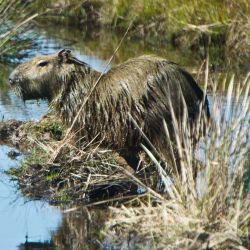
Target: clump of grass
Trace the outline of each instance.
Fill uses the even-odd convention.
[[[47,141],[43,142],[32,139],[34,147],[31,155],[24,160],[20,169],[16,176],[20,188],[24,195],[34,198],[44,199],[51,203],[56,204],[66,203],[76,204],[81,203],[88,204],[98,200],[103,202],[111,197],[119,196],[130,193],[134,187],[127,175],[117,169],[117,159],[120,157],[115,153],[109,150],[102,150],[98,148],[98,144],[85,145],[81,144],[81,148],[78,148],[73,140],[64,145],[56,159],[52,163],[48,161],[55,152],[59,143],[58,141]]]
[[[126,174],[117,169],[117,165],[120,159],[119,155],[111,150],[106,150],[99,147],[99,143],[94,141],[89,144],[79,143],[74,137],[74,135],[70,135],[66,143],[61,147],[62,140],[60,141],[65,133],[64,126],[52,115],[44,117],[39,123],[28,122],[21,125],[16,132],[20,137],[16,138],[23,149],[29,152],[18,169],[10,169],[8,173],[13,179],[17,180],[20,188],[24,195],[33,198],[44,199],[51,203],[56,204],[69,203],[73,204],[80,203],[90,203],[101,199],[105,204],[105,200],[115,196],[120,197],[124,194],[129,194],[137,188]],[[54,162],[50,161],[52,155],[54,155],[60,145],[61,149]]]
[[[248,16],[249,12],[249,7],[247,1],[243,0],[239,1],[231,1],[227,3],[215,0],[208,2],[203,0],[201,1],[194,0],[188,2],[180,0],[169,1],[157,0],[145,0],[139,1],[123,0],[115,1],[111,0],[104,4],[103,3],[102,13],[103,23],[111,24],[115,27],[127,27],[132,19],[137,27],[141,25],[144,27],[144,31],[153,32],[153,31],[166,34],[167,33],[175,33],[183,29],[190,30],[194,30],[207,33],[214,32],[218,32],[220,27],[229,24],[236,17],[240,15],[243,16]]]
[[[14,57],[18,55],[19,50],[24,49],[31,46],[31,38],[23,31],[27,30],[28,24],[32,20],[38,16],[38,14],[30,10],[24,2],[20,0],[16,1],[12,0],[11,1],[5,0],[0,1],[0,59],[9,59]]]
[[[52,139],[56,140],[60,140],[63,138],[64,132],[64,127],[61,121],[59,121],[53,116],[47,116],[47,117],[43,119],[38,123],[33,125],[33,130],[36,134],[36,138],[39,132],[42,136],[43,135],[47,133],[49,134],[48,136],[52,137]]]
[[[238,249],[248,249],[250,245],[248,231],[250,220],[250,201],[244,191],[246,168],[249,150],[249,133],[250,129],[249,116],[250,105],[249,96],[250,83],[248,74],[243,82],[238,84],[232,76],[229,84],[226,97],[219,97],[214,85],[212,97],[212,122],[208,124],[208,133],[201,142],[201,147],[198,152],[194,150],[190,129],[186,125],[185,118],[182,124],[175,123],[175,143],[181,161],[174,164],[180,164],[181,172],[177,175],[165,175],[166,169],[156,160],[149,150],[145,149],[152,161],[156,164],[163,193],[157,197],[151,192],[148,196],[148,200],[143,200],[136,207],[128,205],[119,208],[111,207],[113,216],[106,224],[106,232],[107,240],[117,247],[128,246],[133,249]],[[194,174],[194,169],[198,169],[197,178]],[[168,136],[167,126],[165,132]],[[174,114],[171,119],[175,120]]]

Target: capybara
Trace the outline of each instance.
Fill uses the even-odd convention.
[[[76,121],[74,128],[75,132],[81,130],[81,136],[84,136],[84,140],[90,141],[94,139],[102,140],[102,145],[117,150],[136,150],[140,147],[140,143],[145,143],[149,140],[163,157],[169,151],[166,141],[166,136],[163,124],[163,118],[168,126],[171,134],[173,121],[170,108],[174,111],[177,121],[181,121],[184,111],[187,107],[188,121],[192,127],[198,116],[200,104],[205,100],[202,109],[209,117],[208,101],[203,92],[190,74],[176,64],[157,56],[143,55],[113,67],[107,72],[103,74],[87,101]],[[38,56],[31,60],[18,66],[10,75],[10,84],[15,87],[16,91],[24,100],[42,98],[47,98],[57,114],[67,126],[70,126],[82,104],[101,74],[85,63],[72,56],[69,50],[63,49],[58,53],[46,56]]]

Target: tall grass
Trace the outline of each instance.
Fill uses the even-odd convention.
[[[124,0],[110,0],[103,4],[103,10],[102,15],[104,23],[113,23],[113,25],[120,25],[126,27],[128,23],[132,20],[137,24],[141,24],[145,26],[150,25],[154,29],[159,30],[159,28],[165,29],[169,32],[177,31],[183,28],[188,29],[196,29],[202,31],[211,31],[217,27],[228,24],[238,16],[242,16],[247,17],[249,13],[249,6],[248,1],[243,0],[239,1],[222,1],[214,0],[209,2],[204,0],[199,1],[195,0],[190,1],[176,0],[171,1],[169,0],[142,0],[138,1]],[[161,20],[163,25],[159,27],[155,25]]]
[[[31,25],[32,21],[39,16],[42,16],[51,12],[60,12],[61,8],[65,8],[69,5],[60,6],[62,5],[54,5],[48,2],[37,0],[33,1],[11,0],[1,0],[0,3],[0,59],[13,59],[18,57],[20,51],[32,46],[32,43],[35,36],[34,32],[32,32]]]
[[[175,123],[175,142],[181,161],[174,164],[180,164],[180,175],[166,176],[166,169],[156,160],[151,152],[144,147],[148,155],[157,167],[163,193],[159,194],[160,198],[150,193],[147,200],[139,201],[136,207],[129,205],[118,208],[111,207],[113,217],[106,223],[106,232],[107,240],[113,244],[124,249],[250,249],[248,228],[250,223],[250,201],[244,189],[245,181],[245,176],[247,169],[246,164],[248,157],[250,145],[249,137],[250,125],[250,119],[249,115],[250,107],[249,91],[250,87],[250,73],[242,82],[238,83],[233,76],[230,78],[226,96],[219,96],[215,85],[211,96],[211,104],[212,122],[208,124],[208,132],[202,140],[197,150],[194,149],[191,131],[187,126],[188,122],[184,119],[182,124]],[[194,169],[198,170],[197,178],[194,174]],[[176,121],[173,113],[172,115],[172,121]],[[166,138],[169,138],[166,126]],[[198,124],[197,128],[203,127]]]
[[[31,38],[27,32],[26,33],[28,26],[29,22],[38,16],[38,14],[29,8],[29,6],[20,0],[16,1],[12,0],[11,1],[5,0],[0,1],[0,59],[8,59],[13,58],[17,56],[19,51],[28,47],[31,46]]]

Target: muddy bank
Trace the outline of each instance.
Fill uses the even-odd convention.
[[[20,142],[20,136],[18,132],[20,127],[24,124],[24,122],[15,120],[11,120],[4,122],[0,122],[0,144],[8,144],[12,146],[16,146],[17,143]]]
[[[122,157],[116,152],[100,148],[98,142],[88,145],[84,145],[78,146],[73,137],[61,144],[65,132],[63,126],[52,116],[46,116],[39,122],[22,122],[14,120],[0,123],[1,143],[14,146],[26,154],[25,158],[22,162],[20,168],[12,168],[8,172],[17,183],[23,195],[32,199],[39,199],[48,201],[51,204],[79,204],[106,203],[113,204],[117,202],[132,199],[138,195],[142,195],[146,190],[141,189],[139,178],[145,179],[145,175],[149,170],[137,171],[137,174],[130,168]],[[149,185],[154,182],[154,175],[155,171],[150,170],[152,172],[146,178]],[[10,152],[10,156],[15,154],[15,152]],[[146,159],[142,164],[147,165]],[[58,155],[52,160],[54,154]],[[59,146],[61,150],[57,152]],[[134,172],[133,179],[131,177]]]
[[[27,122],[11,119],[13,120],[4,121],[0,122],[0,144],[9,146],[14,147],[23,152],[30,152],[35,143],[35,140],[39,140],[39,141],[44,143],[47,141],[55,140],[59,140],[62,136],[62,130],[60,126],[62,126],[61,123],[53,122],[54,118],[48,116],[44,116],[40,122],[28,121]]]

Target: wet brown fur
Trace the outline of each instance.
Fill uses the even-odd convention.
[[[145,142],[142,137],[140,132],[131,121],[130,116],[134,119],[138,126],[146,135],[152,143],[159,151],[161,155],[166,155],[168,151],[163,123],[164,118],[171,130],[172,120],[170,113],[170,101],[176,116],[179,121],[183,115],[183,96],[187,106],[190,124],[196,119],[199,113],[199,105],[203,98],[203,92],[194,80],[192,76],[175,64],[157,56],[141,56],[129,60],[112,68],[102,76],[99,82],[88,100],[76,122],[75,131],[81,129],[85,139],[89,141],[96,137],[103,141],[103,145],[117,150],[124,149],[137,150],[140,144]],[[46,56],[39,56],[28,62],[20,65],[14,70],[10,77],[12,83],[24,99],[45,98],[49,99],[51,105],[66,125],[70,126],[82,103],[100,74],[89,66],[73,57],[69,51],[63,50],[57,54]],[[208,113],[208,104],[206,100],[205,108]]]

